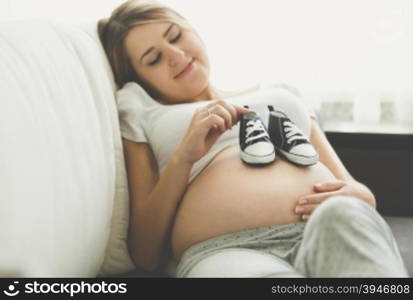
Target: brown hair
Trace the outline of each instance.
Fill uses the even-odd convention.
[[[166,22],[170,22],[175,23],[185,28],[195,32],[184,17],[172,9],[154,0],[128,0],[115,9],[109,19],[103,19],[98,22],[98,34],[113,71],[116,84],[120,88],[126,83],[130,81],[136,82],[146,89],[151,96],[156,96],[156,91],[152,88],[143,79],[138,77],[128,57],[124,41],[127,35],[132,28],[139,25],[151,23]]]

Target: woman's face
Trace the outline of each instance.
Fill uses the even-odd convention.
[[[138,76],[151,86],[160,96],[158,100],[170,104],[196,101],[197,98],[208,97],[205,94],[209,87],[209,63],[203,43],[196,34],[174,23],[154,23],[135,26],[128,34],[125,40],[125,44],[129,59]]]

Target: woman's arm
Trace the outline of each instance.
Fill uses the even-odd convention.
[[[155,270],[162,262],[164,251],[168,247],[164,247],[170,236],[177,209],[186,191],[193,164],[204,156],[222,134],[237,123],[241,114],[250,110],[229,104],[222,100],[215,100],[210,102],[205,106],[196,110],[187,131],[180,144],[172,155],[163,173],[159,177],[156,161],[152,150],[148,144],[134,142],[123,139],[126,160],[130,193],[130,218],[128,238],[128,245],[131,256],[135,263],[149,271]],[[206,108],[211,113],[205,114]]]
[[[344,180],[354,180],[354,179],[345,167],[334,150],[316,121],[311,117],[311,133],[310,140],[313,146],[319,154],[319,158],[320,162],[327,166],[330,171],[334,174],[337,179]]]
[[[130,199],[130,217],[128,237],[128,244],[130,255],[136,266],[141,267],[149,271],[154,271],[162,261],[164,255],[165,243],[170,235],[170,231],[175,215],[177,208],[186,189],[189,176],[192,165],[182,162],[180,158],[176,155],[172,157],[165,170],[160,177],[157,171],[157,165],[149,144],[137,143],[124,139],[123,141],[128,178]]]

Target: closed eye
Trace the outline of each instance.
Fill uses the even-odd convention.
[[[159,62],[162,56],[161,54],[158,54],[155,60],[149,63],[150,66],[152,66]],[[181,31],[174,39],[169,42],[171,43],[175,43],[180,40],[181,35]]]
[[[174,43],[175,43],[179,40],[181,36],[181,31],[174,39],[169,42]]]
[[[155,60],[149,63],[150,66],[154,65],[160,60],[161,54],[158,54]]]

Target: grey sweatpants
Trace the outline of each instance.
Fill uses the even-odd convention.
[[[194,245],[185,251],[177,267],[176,277],[409,277],[391,230],[385,221],[374,208],[362,201],[353,197],[336,196],[326,200],[316,209],[307,221],[283,225],[266,226],[220,236],[202,242]]]

